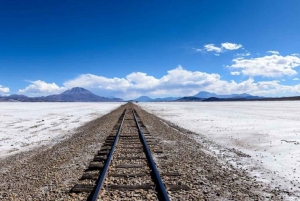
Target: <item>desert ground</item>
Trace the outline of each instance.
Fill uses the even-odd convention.
[[[6,156],[15,154],[23,151],[30,150],[37,146],[53,144],[71,135],[74,129],[81,126],[85,123],[110,112],[112,110],[125,103],[30,103],[8,102],[1,102],[0,107],[0,159]]]
[[[285,186],[286,189],[292,189],[299,194],[300,187],[300,129],[299,125],[300,117],[300,102],[294,101],[290,101],[272,102],[265,101],[261,102],[218,102],[160,103],[138,103],[141,107],[154,114],[179,126],[199,134],[192,137],[201,143],[209,141],[217,142],[212,144],[206,142],[207,147],[216,154],[223,157],[229,162],[239,168],[243,168],[259,180],[269,183],[274,186]],[[248,156],[238,160],[231,156],[231,151],[240,151]]]

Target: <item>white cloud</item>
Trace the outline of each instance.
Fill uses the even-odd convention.
[[[281,54],[277,51],[274,51],[270,50],[271,51],[267,51],[267,53],[276,54],[274,55],[278,55]]]
[[[116,97],[120,97],[126,99],[131,99],[143,95],[147,95],[151,97],[184,96],[190,96],[202,91],[207,91],[219,94],[247,93],[255,95],[265,95],[263,96],[276,95],[286,93],[295,94],[300,93],[300,84],[295,86],[283,85],[278,80],[268,81],[261,81],[257,82],[252,78],[239,82],[223,80],[220,75],[215,73],[209,73],[198,71],[189,71],[180,66],[166,72],[166,74],[160,77],[155,77],[142,72],[133,72],[123,78],[113,77],[115,78],[109,78],[102,76],[90,74],[83,74],[71,80],[66,81],[63,86],[59,86],[54,83],[49,83],[39,80],[33,82],[24,89],[19,90],[19,93],[33,96],[37,96],[51,94],[60,93],[73,87],[83,87],[103,96],[113,93]],[[239,71],[232,71],[231,75],[238,75]]]
[[[233,71],[229,73],[231,73],[231,75],[240,75],[240,72],[238,71]]]
[[[7,87],[3,87],[5,86],[0,85],[0,94],[4,94],[9,92],[11,90]]]
[[[122,91],[126,91],[127,88],[130,87],[130,82],[124,78],[108,78],[101,76],[90,74],[83,74],[78,77],[74,79],[68,81],[64,83],[64,86],[68,88],[77,87],[94,88],[98,88],[103,90]]]
[[[70,80],[64,83],[64,86],[68,88],[77,87],[75,86],[84,87],[90,89],[100,89],[103,91],[114,91],[122,96],[126,96],[131,98],[133,94],[139,94],[141,95],[145,93],[153,95],[175,94],[184,93],[190,91],[194,92],[194,89],[189,89],[188,87],[193,88],[197,86],[206,85],[220,78],[218,74],[209,74],[197,71],[195,72],[187,71],[180,66],[172,70],[168,71],[166,75],[160,78],[156,78],[145,73],[139,72],[134,72],[128,75],[124,78],[108,78],[101,76],[89,74],[84,74],[72,80]]]
[[[221,44],[222,48],[226,49],[227,50],[236,50],[242,48],[242,45],[240,44],[238,44],[226,42]]]
[[[251,54],[251,53],[246,51],[245,53],[236,53],[235,56],[241,58],[248,56],[252,55]]]
[[[18,92],[21,94],[25,94],[31,96],[40,96],[44,95],[55,94],[63,92],[63,91],[67,89],[64,87],[60,87],[54,83],[46,83],[45,81],[38,80],[34,81],[29,81],[31,84],[24,89],[20,89]]]
[[[272,81],[267,81],[255,82],[253,78],[250,78],[241,82],[230,81],[222,80],[220,75],[215,73],[207,73],[199,71],[189,71],[179,66],[178,67],[168,71],[165,75],[159,78],[140,72],[134,72],[122,78],[108,78],[101,76],[89,74],[84,74],[72,80],[65,82],[64,85],[66,88],[70,88],[78,86],[93,90],[100,89],[100,93],[113,92],[117,96],[126,99],[135,98],[142,95],[147,95],[151,97],[182,96],[190,96],[202,91],[207,91],[220,94],[241,93],[248,93],[256,95],[267,95],[287,92],[292,93],[296,93],[300,92],[300,85],[290,86],[280,85],[280,82],[276,80]],[[230,73],[238,75],[239,71]]]
[[[197,52],[202,52],[204,50],[197,48],[192,48]]]
[[[205,50],[209,52],[213,52],[211,51],[218,52],[222,52],[222,48],[218,47],[217,47],[213,44],[206,44],[208,45],[204,45]]]
[[[295,78],[291,80],[297,81],[300,80],[299,78]]]
[[[130,88],[137,89],[142,89],[146,90],[147,89],[151,89],[157,87],[159,84],[159,80],[152,76],[149,76],[145,73],[138,72],[134,72],[126,76],[126,80],[130,83]]]
[[[214,44],[208,44],[204,45],[204,49],[194,48],[193,49],[197,52],[201,52],[205,51],[210,52],[215,52],[216,57],[217,56],[221,55],[219,53],[225,52],[227,50],[235,50],[239,49],[243,47],[241,44],[232,43],[228,42],[224,42],[226,43],[221,43],[221,46],[219,47]]]
[[[242,69],[242,74],[252,76],[277,77],[279,77],[285,75],[294,75],[298,73],[293,69],[295,68],[299,66],[300,66],[300,59],[298,56],[290,55],[284,56],[273,54],[274,55],[269,55],[250,59],[238,58],[232,59],[233,63],[231,66],[227,66],[234,69]]]

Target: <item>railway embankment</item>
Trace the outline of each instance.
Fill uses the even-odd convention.
[[[101,149],[105,140],[110,134],[124,110],[128,105],[124,105],[110,113],[81,127],[69,138],[51,147],[43,146],[29,152],[23,152],[0,161],[0,200],[86,200],[85,196],[81,197],[70,191],[76,184],[95,156],[95,150]],[[158,155],[153,156],[159,171],[162,172],[166,170],[164,164],[168,164],[167,168],[169,172],[179,172],[180,178],[175,185],[187,185],[190,190],[174,191],[176,192],[168,191],[172,200],[283,200],[290,194],[279,189],[273,189],[266,184],[255,179],[241,169],[237,169],[217,157],[203,146],[188,136],[190,132],[184,129],[179,129],[165,122],[161,119],[145,111],[141,108],[135,105],[130,104],[136,111],[139,117],[149,132],[158,142],[162,148],[163,152]],[[162,181],[166,183],[163,176]]]

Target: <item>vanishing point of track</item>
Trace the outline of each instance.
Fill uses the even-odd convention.
[[[163,153],[162,149],[157,141],[151,136],[146,127],[135,110],[131,108],[125,109],[111,133],[106,139],[100,150],[95,156],[93,160],[76,185],[71,190],[71,192],[81,194],[88,200],[94,201],[99,200],[169,200],[168,192],[173,191],[189,190],[188,186],[175,184],[171,181],[177,180],[180,175],[178,172],[165,172],[160,175],[151,153],[159,154]],[[165,183],[169,181],[169,185]]]

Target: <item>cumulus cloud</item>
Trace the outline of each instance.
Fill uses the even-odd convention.
[[[297,81],[300,80],[299,78],[295,78],[291,80]]]
[[[98,88],[103,90],[122,91],[126,91],[126,89],[130,86],[130,82],[124,78],[108,78],[101,76],[90,74],[83,74],[78,77],[74,79],[65,82],[64,85],[66,88],[70,88],[80,86],[78,87],[93,88]]]
[[[217,57],[218,55],[219,57],[220,53],[230,50],[230,51],[235,50],[237,50],[243,47],[241,44],[232,43],[228,42],[224,42],[226,43],[221,43],[221,45],[219,46],[214,45],[216,44],[208,44],[204,45],[203,49],[197,48],[192,48],[197,52],[204,52],[202,51],[210,52],[214,52]]]
[[[242,48],[242,45],[240,44],[238,44],[226,42],[221,44],[222,48],[226,49],[227,50],[236,50]]]
[[[222,48],[218,47],[217,47],[213,44],[206,44],[208,45],[204,45],[205,50],[209,52],[222,52]]]
[[[193,72],[185,70],[180,65],[176,68],[168,71],[166,75],[165,75],[160,78],[156,78],[145,73],[139,72],[134,72],[128,75],[124,78],[108,78],[101,76],[89,74],[84,74],[72,80],[70,80],[64,83],[64,87],[70,88],[78,86],[87,88],[92,89],[100,89],[103,91],[113,91],[118,93],[122,95],[132,96],[132,94],[139,94],[141,95],[145,93],[155,95],[161,95],[185,93],[193,93],[196,88],[200,86],[208,85],[212,82],[221,78],[218,74],[209,74],[197,71]]]
[[[252,55],[251,54],[251,53],[247,51],[244,53],[236,53],[235,56],[238,57],[242,58],[245,57]]]
[[[9,92],[11,90],[7,87],[3,87],[5,86],[0,85],[0,94],[4,94]]]
[[[90,74],[83,74],[71,80],[66,81],[63,86],[59,86],[54,83],[47,83],[40,80],[31,82],[31,84],[24,89],[19,90],[19,93],[30,95],[42,95],[58,93],[74,87],[83,87],[92,91],[97,91],[97,94],[102,95],[112,93],[116,96],[126,99],[131,99],[143,95],[147,95],[151,97],[184,96],[189,96],[194,95],[200,91],[207,91],[219,94],[248,93],[255,95],[268,95],[272,94],[276,95],[282,93],[300,93],[300,85],[291,86],[287,85],[282,85],[278,80],[268,81],[261,81],[257,82],[251,77],[240,82],[223,80],[220,75],[215,73],[209,73],[198,71],[189,71],[180,66],[179,67],[167,71],[166,74],[160,77],[155,77],[142,72],[134,72],[129,74],[123,78],[116,77],[112,78]],[[238,75],[239,71],[232,71],[231,74]]]
[[[21,94],[25,94],[31,96],[45,95],[61,93],[62,92],[67,89],[64,87],[60,87],[54,83],[46,83],[45,81],[37,80],[35,81],[29,81],[31,84],[24,89],[20,89],[18,92]]]
[[[235,69],[241,69],[242,74],[252,76],[276,77],[279,77],[285,75],[294,75],[298,73],[293,69],[300,66],[300,59],[298,56],[292,55],[283,56],[275,54],[272,55],[269,55],[261,57],[253,58],[249,59],[241,58],[236,58],[232,60],[233,64],[227,67],[229,67]]]
[[[281,54],[277,51],[275,51],[269,50],[271,51],[267,51],[267,53],[278,55]]]
[[[229,73],[231,73],[231,75],[240,75],[240,72],[238,71],[233,71]]]

